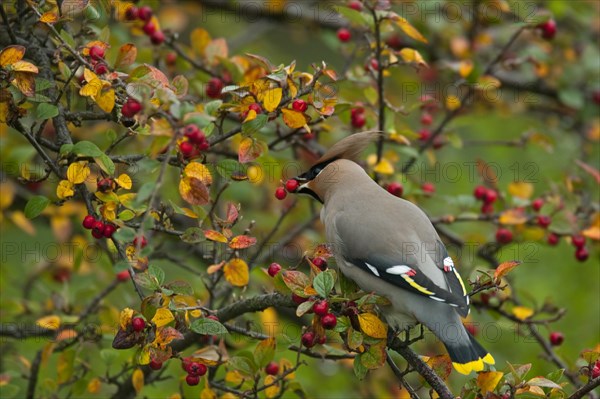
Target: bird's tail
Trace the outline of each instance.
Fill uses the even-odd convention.
[[[467,375],[474,371],[480,371],[484,369],[484,363],[492,365],[496,363],[492,355],[480,345],[468,331],[465,331],[468,337],[468,340],[461,340],[458,342],[444,342],[449,355],[452,361],[453,366],[459,373]]]

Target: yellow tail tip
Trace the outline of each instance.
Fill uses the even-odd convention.
[[[492,355],[488,353],[482,358],[466,363],[461,363],[453,362],[452,364],[455,370],[460,373],[464,375],[469,375],[473,371],[477,372],[484,370],[484,363],[492,365],[496,363]]]

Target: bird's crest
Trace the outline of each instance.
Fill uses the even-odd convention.
[[[335,159],[346,159],[356,161],[361,152],[372,142],[381,137],[381,133],[378,131],[367,131],[350,135],[335,144],[324,154],[321,157],[315,164],[319,164],[334,160]]]

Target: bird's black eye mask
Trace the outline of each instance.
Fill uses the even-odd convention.
[[[306,186],[306,182],[307,183],[315,179],[324,169],[328,165],[333,162],[337,160],[337,158],[334,158],[315,165],[310,169],[306,172],[294,178],[301,184],[301,186],[297,193],[305,194],[309,195],[323,204],[323,200],[312,190]]]

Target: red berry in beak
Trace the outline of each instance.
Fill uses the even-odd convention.
[[[298,189],[299,185],[298,181],[294,179],[291,179],[286,182],[286,190],[293,193],[294,192]]]

